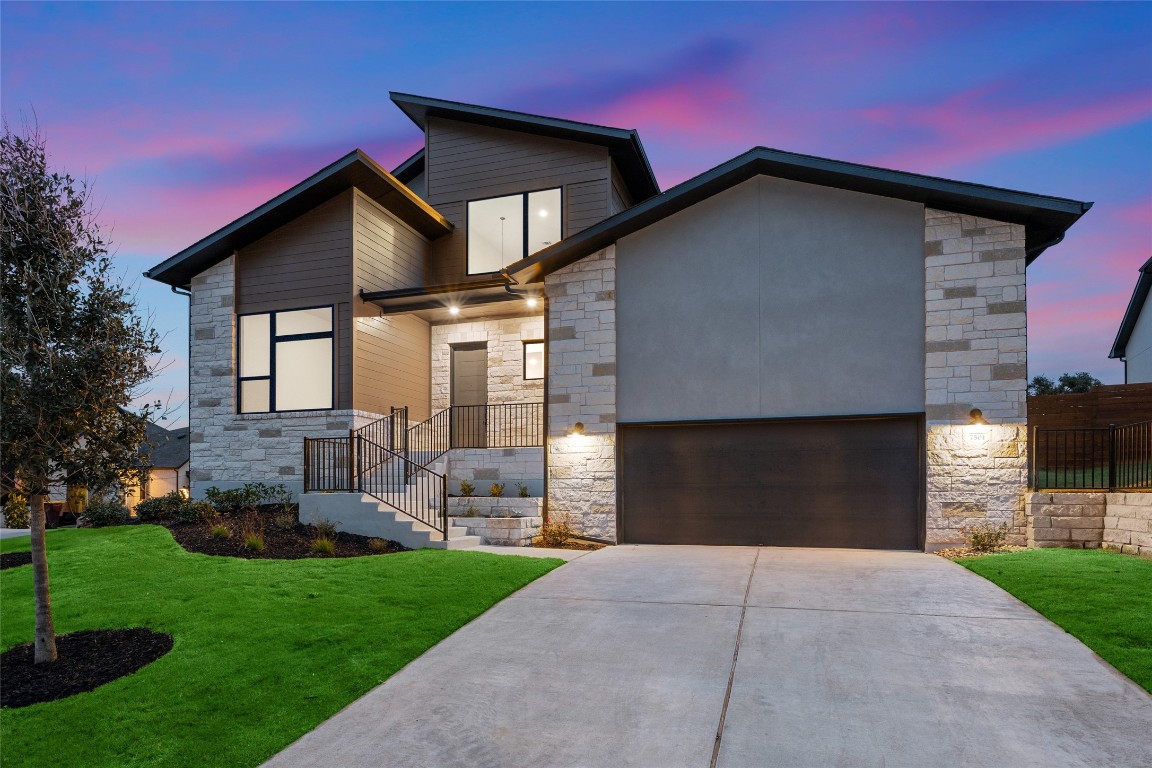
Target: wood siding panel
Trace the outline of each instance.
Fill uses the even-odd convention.
[[[611,162],[611,169],[610,200],[609,215],[612,216],[632,206],[632,200],[630,195],[615,162]]]
[[[426,277],[427,284],[468,282],[466,259],[467,237],[466,202],[471,200],[557,187],[562,188],[565,202],[565,237],[570,236],[607,217],[609,213],[610,162],[606,148],[577,142],[540,137],[524,133],[480,126],[439,118],[428,120],[426,169],[427,191],[425,199],[456,227],[454,232],[433,242]]]
[[[337,196],[239,251],[237,270],[236,312],[240,313],[284,309],[348,301],[352,286],[352,227],[351,190]]]
[[[355,319],[356,345],[355,353],[356,367],[354,408],[387,415],[391,406],[409,406],[409,420],[420,421],[429,417],[431,392],[430,329],[427,322],[406,314],[386,317],[359,317]]]
[[[423,266],[429,254],[428,241],[370,198],[357,190],[355,195],[354,230],[355,288],[367,291],[388,290],[421,286],[423,281]]]

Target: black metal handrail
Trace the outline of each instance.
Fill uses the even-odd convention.
[[[539,447],[544,445],[544,404],[540,402],[452,406],[437,413],[432,417],[409,428],[409,455],[426,466],[452,448],[492,448]]]
[[[1049,428],[1033,427],[1029,453],[1029,486],[1035,490],[1138,490],[1152,488],[1152,420],[1128,425],[1081,428]]]

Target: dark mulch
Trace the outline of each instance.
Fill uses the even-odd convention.
[[[32,560],[31,552],[14,552],[12,553],[0,553],[0,570],[18,567],[31,564]]]
[[[58,661],[38,665],[33,663],[34,651],[32,643],[16,646],[0,655],[0,676],[4,680],[0,690],[0,707],[13,708],[57,700],[88,691],[133,673],[169,652],[173,645],[173,637],[144,628],[93,630],[57,636]]]
[[[211,555],[235,557],[249,559],[299,559],[317,557],[310,550],[311,543],[317,538],[316,529],[311,525],[297,524],[292,528],[285,530],[272,525],[270,520],[264,527],[265,548],[259,552],[244,548],[244,537],[241,531],[242,519],[224,517],[222,521],[231,531],[230,538],[216,539],[211,534],[213,524],[205,523],[168,525],[173,537],[187,551]],[[347,558],[409,551],[397,542],[385,540],[388,547],[382,551],[369,549],[370,537],[338,531],[335,543],[335,554],[327,557]]]

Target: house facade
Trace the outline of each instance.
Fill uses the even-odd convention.
[[[1152,382],[1152,312],[1146,312],[1145,308],[1148,295],[1152,287],[1152,257],[1140,267],[1138,279],[1109,355],[1109,359],[1120,359],[1125,365],[1125,384],[1131,384]]]
[[[636,132],[395,93],[391,98],[424,133],[424,147],[389,174],[358,150],[149,271],[148,275],[190,295],[191,492],[250,481],[283,482],[302,495],[302,505],[379,536],[374,520],[392,516],[464,541],[446,511],[464,480],[484,496],[493,482],[538,498],[548,518],[565,516],[587,537],[624,542],[918,548],[959,538],[962,527],[989,520],[1021,529],[1026,481],[1026,266],[1060,238],[1091,204],[757,148],[661,193]]]

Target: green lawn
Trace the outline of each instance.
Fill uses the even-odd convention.
[[[1119,670],[1152,693],[1152,560],[1096,550],[1040,549],[958,560],[960,564],[995,583],[1027,604],[1079,639]]]
[[[560,560],[430,550],[352,559],[280,561],[218,558],[184,552],[163,527],[139,526],[92,530],[59,530],[47,534],[53,606],[58,635],[84,629],[143,626],[174,635],[173,651],[137,673],[70,699],[1,712],[0,761],[4,766],[255,766],[391,675],[428,648],[512,592],[562,564]],[[0,572],[0,644],[5,649],[33,638],[30,566]],[[2,552],[27,550],[27,537],[0,541]]]

